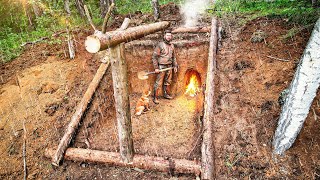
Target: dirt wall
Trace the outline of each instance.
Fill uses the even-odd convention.
[[[177,62],[179,66],[177,73],[173,73],[173,79],[171,93],[175,95],[179,95],[185,92],[185,75],[187,70],[191,69],[195,70],[200,74],[201,80],[201,86],[204,87],[206,75],[207,62],[208,50],[208,43],[204,42],[205,43],[194,44],[176,45],[176,56]],[[126,59],[128,64],[129,88],[130,93],[141,93],[147,88],[152,89],[154,81],[155,81],[156,75],[149,75],[149,78],[146,80],[142,80],[138,79],[137,74],[140,71],[146,70],[147,71],[154,71],[153,65],[151,60],[153,51],[156,45],[156,41],[152,41],[147,44],[145,43],[128,43],[126,46]]]

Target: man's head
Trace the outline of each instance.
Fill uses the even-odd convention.
[[[170,30],[166,30],[164,33],[164,41],[168,43],[170,43],[171,42],[173,38],[172,34]]]

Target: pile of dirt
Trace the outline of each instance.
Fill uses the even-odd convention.
[[[272,157],[272,139],[280,112],[280,107],[278,104],[278,98],[281,92],[288,87],[294,74],[296,65],[302,54],[310,33],[306,30],[299,33],[292,39],[282,39],[291,27],[286,26],[284,20],[274,19],[260,18],[247,23],[244,27],[234,28],[228,27],[231,21],[225,20],[223,23],[226,29],[233,30],[228,32],[229,37],[223,40],[221,49],[219,50],[217,60],[218,68],[217,101],[218,99],[217,113],[215,116],[215,141],[216,153],[217,178],[241,178],[258,179],[273,178],[314,179],[319,168],[319,147],[318,145],[320,138],[314,135],[319,129],[319,122],[317,125],[313,117],[314,113],[310,114],[303,129],[294,146],[288,151],[284,157]],[[250,37],[258,31],[262,31],[267,33],[266,39],[260,42],[252,42]],[[313,106],[315,115],[319,113],[319,109],[317,105],[318,97],[317,97]],[[287,62],[282,60],[290,60]]]

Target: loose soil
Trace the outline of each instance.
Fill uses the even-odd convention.
[[[242,27],[236,24],[239,19],[223,19],[220,24],[226,29],[226,35],[219,47],[217,62],[216,104],[214,122],[215,167],[217,179],[235,178],[240,179],[278,179],[282,178],[295,179],[318,179],[320,172],[320,143],[318,116],[320,116],[319,93],[314,102],[304,126],[293,147],[282,157],[272,156],[271,142],[280,112],[280,107],[277,102],[280,92],[290,84],[295,68],[310,35],[309,31],[303,30],[290,39],[280,39],[290,28],[284,20],[263,18],[252,20]],[[83,43],[89,32],[81,31],[75,35],[77,44],[77,58],[69,61],[66,57],[66,45],[51,45],[44,43],[27,47],[25,52],[14,61],[0,65],[0,179],[21,179],[23,175],[22,147],[23,141],[22,121],[26,123],[27,137],[27,153],[28,179],[178,179],[196,179],[193,175],[176,174],[172,176],[167,173],[115,167],[100,164],[65,161],[60,168],[52,167],[50,160],[44,157],[44,149],[57,146],[76,107],[83,95],[100,63],[99,55],[91,55],[84,50]],[[135,151],[140,154],[200,160],[201,124],[202,105],[203,97],[191,98],[184,95],[178,96],[173,100],[161,99],[161,104],[156,106],[151,102],[151,110],[140,116],[133,116],[135,104],[141,94],[131,94],[130,97]],[[112,151],[118,151],[114,103],[111,74],[109,69],[101,82],[72,145],[78,147]],[[258,30],[264,31],[267,35],[261,43],[252,43],[250,37]],[[175,5],[169,4],[164,10],[177,14],[166,18],[176,18],[177,25],[181,20]],[[139,15],[130,15],[137,21],[149,16],[137,13]],[[118,16],[118,20],[111,26],[116,29],[120,25],[122,16]],[[266,57],[268,56],[291,60],[286,62]],[[143,21],[135,24],[147,23]]]

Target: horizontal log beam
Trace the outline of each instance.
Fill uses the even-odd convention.
[[[173,171],[177,173],[184,173],[200,175],[200,164],[197,162],[184,159],[166,159],[162,157],[149,156],[139,155],[135,154],[132,163],[126,163],[122,161],[119,153],[103,151],[94,150],[77,148],[68,148],[63,158],[67,160],[79,161],[100,163],[104,163],[115,166],[119,166],[132,168],[136,167],[137,168],[148,170],[155,170],[165,172]],[[45,149],[45,155],[47,158],[51,158],[54,156],[55,150],[53,149]]]
[[[87,37],[85,44],[86,50],[91,53],[95,53],[102,50],[115,46],[123,42],[127,42],[135,40],[145,36],[167,28],[169,26],[169,22],[163,21],[165,22],[161,22],[145,25],[143,25],[126,29],[127,30],[119,31],[120,30],[108,32],[104,34],[100,32],[94,34]]]
[[[172,30],[172,33],[206,33],[211,31],[211,27],[210,26],[206,26],[204,27],[179,27],[175,29]]]

